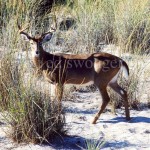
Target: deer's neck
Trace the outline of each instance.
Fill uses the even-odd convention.
[[[53,54],[47,53],[49,52],[44,51],[43,47],[40,47],[39,52],[36,53],[35,51],[35,55],[33,57],[33,62],[37,69],[38,68],[40,70],[46,70],[47,68],[45,67],[47,67],[46,63],[51,59],[52,55]]]

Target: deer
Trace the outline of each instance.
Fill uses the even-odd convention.
[[[57,98],[59,102],[59,108],[61,111],[61,106],[64,87],[65,84],[69,84],[80,85],[90,83],[94,84],[98,89],[101,95],[102,99],[102,103],[91,124],[96,124],[96,123],[100,116],[103,112],[108,104],[110,100],[107,89],[108,86],[114,90],[122,98],[124,103],[126,120],[130,120],[130,116],[128,98],[127,91],[120,86],[117,81],[120,72],[123,72],[123,76],[128,80],[129,74],[129,68],[126,62],[122,59],[114,55],[108,53],[102,52],[95,53],[89,54],[73,54],[57,53],[53,54],[48,52],[43,48],[43,44],[50,41],[56,29],[51,30],[47,32],[41,34],[37,34],[33,36],[24,31],[27,29],[22,28],[18,23],[19,32],[30,44],[32,55],[32,59],[34,64],[37,69],[41,71],[46,81],[47,81],[51,84],[55,85]]]

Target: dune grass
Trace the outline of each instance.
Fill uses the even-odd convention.
[[[38,30],[42,31],[46,31],[50,28],[54,16],[56,15],[58,27],[59,26],[59,20],[66,18],[73,18],[76,23],[67,31],[61,31],[57,28],[52,45],[56,45],[58,39],[63,39],[62,45],[60,47],[64,46],[64,49],[74,53],[90,53],[100,51],[104,45],[110,44],[114,44],[120,47],[120,53],[128,52],[134,54],[142,54],[149,53],[150,49],[150,12],[149,8],[150,4],[149,0],[92,0],[85,0],[77,1],[67,0],[63,5],[57,4],[53,5],[52,10],[47,12],[44,16],[35,19],[36,7],[40,7],[40,1],[23,0],[25,1],[17,0],[0,0],[0,58],[1,62],[0,67],[0,111],[6,110],[10,113],[9,117],[13,131],[11,135],[16,141],[27,141],[38,142],[49,141],[54,134],[57,136],[65,131],[63,129],[65,122],[64,115],[60,114],[56,111],[57,103],[52,107],[49,95],[44,95],[37,90],[33,83],[24,84],[23,80],[26,70],[30,69],[27,67],[23,71],[22,66],[26,65],[27,60],[29,59],[27,54],[21,64],[16,57],[17,52],[21,52],[26,51],[28,55],[28,45],[20,39],[17,26],[17,19],[24,26],[29,23],[29,28],[27,31],[33,34]],[[139,73],[138,66],[131,73],[130,81],[128,85],[131,100],[135,100],[138,89],[140,84],[138,79],[143,77]],[[2,53],[7,55],[2,57]],[[29,76],[30,79],[33,76]],[[132,69],[132,64],[130,68]]]
[[[8,135],[13,138],[16,142],[26,142],[41,143],[45,142],[48,143],[53,141],[57,137],[59,137],[66,132],[64,128],[65,124],[65,116],[63,112],[58,112],[58,101],[52,102],[49,94],[45,93],[41,93],[39,85],[34,82],[32,74],[26,78],[27,74],[21,61],[17,63],[15,58],[13,54],[7,56],[7,55],[2,58],[1,64],[0,89],[0,111],[6,111],[9,113],[4,113],[4,117],[11,126],[12,130]]]
[[[75,30],[74,36],[70,33],[71,29],[65,38],[65,42],[68,42],[73,48],[75,53],[78,50],[80,52],[87,52],[91,53],[96,51],[100,51],[104,43],[105,44],[111,44],[109,43],[115,44],[121,46],[122,52],[138,53],[142,53],[148,52],[150,48],[149,45],[150,39],[149,41],[150,23],[150,13],[149,9],[150,3],[148,0],[106,0],[107,1],[99,0],[94,1],[90,0],[86,1],[86,0],[77,1],[71,2],[73,1],[68,0],[66,6],[57,6],[53,9],[58,19],[62,18],[73,17],[76,21],[76,25],[74,26]]]
[[[21,55],[21,51],[28,49],[28,46],[21,41],[17,26],[17,19],[22,23],[26,24],[30,21],[31,26],[30,29],[34,26],[35,21],[31,21],[30,14],[32,5],[34,1],[27,0],[23,1],[17,0],[10,1],[8,0],[4,1],[0,0],[0,6],[1,20],[0,29],[1,27],[0,35],[1,39],[0,46],[1,50],[0,73],[0,111],[6,111],[9,113],[4,113],[4,117],[11,126],[11,131],[8,136],[12,137],[16,142],[26,142],[41,143],[45,142],[48,143],[52,141],[57,137],[59,137],[66,132],[64,128],[65,124],[65,114],[62,112],[58,112],[58,105],[57,101],[52,103],[51,99],[49,94],[45,93],[41,93],[40,89],[41,87],[36,85],[36,82],[33,82],[34,78],[34,71],[32,71],[32,67],[28,65],[29,61],[28,55],[28,51],[26,51],[26,55]]]

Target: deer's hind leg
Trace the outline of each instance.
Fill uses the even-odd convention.
[[[130,120],[130,116],[129,107],[127,93],[123,88],[118,85],[117,81],[115,82],[109,84],[109,85],[114,91],[120,95],[124,102],[125,109],[126,119],[126,120]]]
[[[110,100],[110,98],[107,92],[107,88],[106,90],[107,85],[105,86],[99,86],[98,88],[101,94],[102,98],[102,104],[99,111],[98,112],[94,118],[92,122],[92,124],[96,124],[96,122],[100,116],[101,115],[108,104]]]

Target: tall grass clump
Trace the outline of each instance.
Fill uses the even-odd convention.
[[[87,150],[98,150],[102,149],[102,148],[105,144],[106,143],[105,139],[101,139],[103,138],[100,139],[96,141],[97,140],[86,140],[85,145]]]
[[[43,88],[40,84],[36,85],[36,80],[34,83],[33,71],[31,67],[31,63],[28,55],[28,50],[26,53],[23,51],[28,49],[27,45],[22,43],[18,30],[17,25],[17,20],[23,24],[24,27],[28,23],[30,23],[29,30],[36,30],[34,16],[31,16],[32,7],[35,1],[25,0],[26,1],[14,0],[5,0],[7,1],[0,0],[0,63],[0,111],[5,111],[8,113],[4,113],[4,117],[11,126],[11,130],[9,135],[17,142],[35,142],[33,143],[51,142],[56,137],[60,136],[65,133],[64,129],[65,123],[65,115],[61,112],[58,111],[58,106],[57,102],[51,102],[50,95],[52,93],[40,92],[43,91],[39,88]],[[38,21],[42,24],[42,22]]]
[[[17,73],[18,69],[16,68],[18,68],[17,64],[13,64],[14,62],[9,61],[12,60],[11,56],[9,55],[7,56],[6,54],[6,57],[2,57],[0,66],[0,99],[1,97],[0,102],[0,104],[2,108],[7,109],[9,104],[9,101],[11,97],[11,95],[9,95],[10,90],[13,88],[17,88],[18,85],[19,87],[19,81],[20,79],[18,77],[18,71]]]
[[[20,142],[26,142],[41,143],[46,142],[48,143],[55,139],[55,137],[59,137],[65,133],[64,127],[65,123],[64,113],[58,111],[58,102],[51,102],[50,95],[40,92],[40,87],[33,82],[34,79],[30,79],[31,75],[25,78],[27,75],[20,64],[14,61],[15,59],[9,55],[9,58],[5,57],[1,62],[0,91],[0,103],[1,105],[0,110],[2,111],[4,110],[8,112],[4,116],[8,123],[10,123],[12,129],[9,134],[15,141]]]
[[[78,23],[78,27],[79,41],[80,41],[86,45],[86,50],[90,52],[92,52],[96,51],[102,42],[107,43],[111,42],[113,39],[113,21],[114,15],[112,11],[113,5],[112,1],[78,1],[78,4],[76,4],[74,10],[74,14],[77,18]]]
[[[101,50],[103,45],[106,45],[111,43],[121,46],[122,52],[141,53],[149,53],[149,44],[150,40],[149,39],[150,17],[150,13],[149,9],[150,3],[148,0],[109,0],[94,0],[96,1],[88,0],[74,1],[68,0],[66,5],[64,6],[55,7],[55,9],[52,9],[52,13],[54,10],[58,19],[72,18],[76,21],[75,26],[71,26],[73,27],[67,31],[66,36],[63,31],[59,34],[64,40],[66,44],[67,42],[66,49],[68,45],[69,50],[74,49],[74,53],[83,52],[90,52],[90,53]]]
[[[22,21],[29,21],[30,11],[30,7],[32,6],[32,2],[29,1],[31,0],[26,0],[22,2],[23,1],[18,0],[14,0],[10,1],[11,0],[5,0],[7,1],[0,0],[0,6],[1,4],[0,11],[0,24],[1,22],[0,27],[1,28],[0,33],[1,40],[0,41],[0,46],[3,46],[9,50],[16,49],[18,45],[17,44],[18,39],[16,38],[18,37],[17,35],[18,29],[16,27],[16,20],[18,19]]]
[[[78,1],[73,1],[73,2],[68,0],[66,6],[64,7],[60,6],[58,7],[56,6],[55,10],[58,20],[60,19],[58,18],[70,18],[74,19],[75,24],[68,30],[70,31],[66,31],[66,35],[64,35],[64,32],[61,32],[61,36],[65,39],[65,43],[67,43],[66,48],[70,47],[69,48],[69,50],[74,52],[75,53],[81,52],[83,53],[88,52],[93,53],[91,52],[97,51],[101,49],[101,44],[108,43],[112,42],[113,38],[113,22],[114,18],[113,9],[113,3],[111,0],[107,1],[94,1],[90,0],[88,1],[84,0]]]
[[[29,91],[26,90],[22,98],[22,101],[16,104],[11,108],[9,110],[10,114],[16,117],[15,118],[11,120],[11,125],[13,129],[12,131],[13,131],[10,135],[14,140],[18,142],[22,142],[45,143],[51,143],[57,137],[61,138],[61,136],[65,134],[64,126],[65,122],[64,115],[61,115],[58,111],[58,104],[57,102],[52,104],[48,95],[42,94],[39,92],[35,91],[35,89],[28,89]]]
[[[121,45],[124,51],[134,53],[141,53],[148,52],[150,48],[149,46],[150,38],[149,40],[150,30],[150,12],[149,10],[150,4],[149,0],[123,0],[119,1],[116,1],[115,9],[114,13],[115,17],[114,24],[115,28],[114,29],[114,33],[119,45]]]

